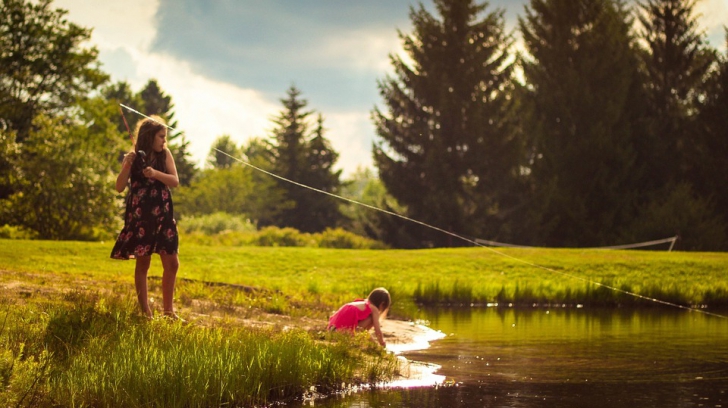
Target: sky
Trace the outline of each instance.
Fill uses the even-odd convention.
[[[411,34],[410,7],[422,5],[429,10],[434,11],[433,1],[387,0],[129,0],[121,1],[55,0],[52,6],[70,11],[67,18],[74,23],[93,29],[91,43],[98,48],[102,70],[111,75],[112,81],[127,81],[137,93],[151,79],[156,79],[163,91],[172,97],[178,130],[183,131],[190,142],[193,160],[202,168],[215,138],[227,134],[240,145],[252,137],[268,137],[273,126],[272,119],[283,110],[282,100],[291,86],[298,88],[309,109],[323,114],[327,138],[340,157],[335,168],[343,170],[344,179],[360,168],[373,168],[372,143],[377,139],[370,113],[375,106],[384,107],[376,82],[393,74],[389,55],[403,54],[398,33]],[[696,8],[700,25],[710,45],[726,53],[724,27],[728,25],[728,0],[698,0]],[[528,0],[490,0],[486,12],[503,9],[507,30],[514,30]]]

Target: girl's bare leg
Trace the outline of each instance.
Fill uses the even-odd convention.
[[[151,256],[136,257],[135,276],[135,285],[139,304],[143,314],[151,319],[153,314],[148,302],[148,297],[147,276],[151,261]]]
[[[173,317],[177,317],[175,313],[173,304],[174,298],[174,293],[177,273],[179,268],[179,260],[177,254],[165,254],[161,256],[160,254],[163,267],[162,287],[163,301],[164,314]]]

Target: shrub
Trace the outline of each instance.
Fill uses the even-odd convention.
[[[258,235],[253,241],[254,245],[278,247],[313,247],[315,242],[312,238],[310,234],[300,232],[293,228],[266,227],[259,231]]]
[[[185,233],[189,233],[200,232],[207,235],[212,235],[230,231],[235,232],[254,232],[256,229],[254,224],[248,219],[243,216],[221,212],[197,216],[188,216],[181,220],[180,227]]]
[[[9,239],[32,239],[37,238],[37,233],[31,230],[25,228],[21,226],[12,226],[7,224],[0,226],[0,238]]]
[[[364,237],[360,236],[340,228],[335,229],[327,229],[321,233],[314,234],[314,238],[318,244],[318,247],[325,248],[354,249],[383,249],[387,247],[383,243]]]

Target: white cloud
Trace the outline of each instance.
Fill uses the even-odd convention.
[[[325,136],[331,143],[334,150],[340,155],[335,167],[343,170],[343,176],[351,175],[359,167],[365,167],[374,168],[371,150],[372,137],[374,129],[368,112],[352,111],[325,114],[324,118]]]
[[[724,26],[728,25],[728,0],[701,0],[696,3],[695,12],[699,14],[698,21],[705,31],[711,45],[722,52],[726,52],[726,46]]]
[[[204,163],[214,139],[226,133],[240,144],[252,136],[263,136],[269,124],[269,118],[279,110],[279,106],[263,98],[259,92],[249,89],[242,89],[233,85],[211,80],[193,72],[187,64],[162,55],[140,53],[135,57],[138,75],[145,78],[156,78],[162,89],[173,98],[179,130],[184,131],[190,143],[193,159],[200,164]]]
[[[269,123],[269,118],[279,107],[254,90],[240,88],[233,85],[208,79],[192,71],[187,63],[150,51],[149,47],[156,34],[155,16],[159,1],[138,0],[122,2],[98,2],[91,8],[86,0],[57,0],[55,6],[69,10],[69,19],[80,25],[94,28],[91,42],[100,49],[104,69],[111,74],[113,80],[128,80],[135,90],[139,90],[149,79],[155,78],[166,93],[172,96],[179,130],[184,131],[190,143],[193,160],[202,166],[214,140],[224,134],[228,134],[240,144],[252,136],[262,136]],[[135,71],[130,76],[128,66],[120,78],[117,66],[111,62],[119,62],[118,54],[125,54],[131,62]],[[104,61],[103,57],[115,57],[116,61]]]
[[[156,12],[159,6],[159,0],[96,1],[92,3],[87,0],[54,0],[53,7],[69,10],[69,20],[84,27],[93,27],[93,42],[101,49],[113,49],[123,45],[130,48],[143,49],[148,49],[149,45],[155,36],[157,31],[154,22]]]

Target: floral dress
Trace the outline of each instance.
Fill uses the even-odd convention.
[[[173,214],[173,206],[170,188],[160,181],[145,177],[142,172],[144,165],[144,159],[138,154],[132,166],[130,189],[126,199],[126,205],[124,225],[111,252],[111,259],[128,259],[150,255],[154,253],[163,254],[177,254],[179,245],[177,227]],[[166,157],[162,155],[152,167],[156,170],[166,172]]]

